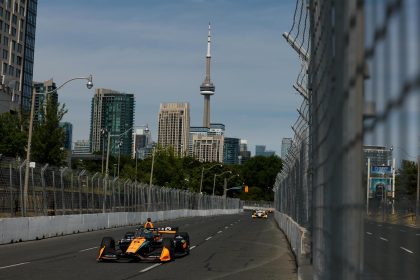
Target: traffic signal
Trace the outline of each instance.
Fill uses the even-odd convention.
[[[244,188],[245,193],[248,193],[249,189],[248,190],[248,185],[245,185]]]

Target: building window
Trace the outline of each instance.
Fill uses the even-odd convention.
[[[12,36],[14,36],[15,38],[16,34],[16,28],[14,27],[12,27]]]
[[[7,74],[7,65],[8,64],[4,63],[3,64],[2,74]]]
[[[3,52],[3,59],[7,60],[8,58],[8,51],[4,49]]]
[[[9,44],[8,40],[9,41],[8,39],[9,38],[4,36],[3,39],[3,45],[8,46],[8,42]]]

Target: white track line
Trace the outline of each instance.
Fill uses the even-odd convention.
[[[400,230],[400,232],[407,232],[404,230]]]
[[[83,252],[91,250],[96,249],[99,247],[97,246],[89,248],[86,249],[80,250],[79,251],[79,252]]]
[[[366,234],[371,235],[373,234],[370,232],[366,232]]]
[[[216,232],[219,234],[223,232],[221,231]]]
[[[191,246],[190,249],[191,250],[195,248],[196,248],[195,244],[194,246]]]
[[[409,253],[413,254],[415,253],[410,250],[406,248],[402,247],[400,247],[401,249]]]
[[[13,267],[19,266],[31,263],[29,262],[22,262],[24,263],[20,263],[6,266],[0,267],[0,270]]]
[[[381,240],[388,242],[388,240],[386,238],[380,237]]]
[[[211,235],[209,238],[208,236],[205,240],[207,241],[211,239],[212,237]]]
[[[148,271],[156,267],[161,265],[163,263],[157,263],[140,271],[140,273],[143,273]]]
[[[417,233],[416,236],[420,236],[420,233]]]

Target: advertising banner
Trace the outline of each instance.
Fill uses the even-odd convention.
[[[392,184],[392,178],[370,178],[370,186],[369,197],[372,198],[381,198],[385,196],[383,195],[391,196],[392,194],[392,187],[391,182]]]
[[[392,175],[392,167],[390,166],[372,166],[371,169],[371,175]]]

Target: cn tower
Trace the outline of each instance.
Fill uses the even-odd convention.
[[[204,102],[203,123],[203,127],[211,128],[210,127],[210,96],[214,94],[215,92],[215,87],[211,81],[210,76],[210,69],[211,55],[210,51],[211,41],[211,26],[209,22],[208,31],[207,49],[206,62],[206,75],[204,80],[200,87],[200,94],[204,96]]]

